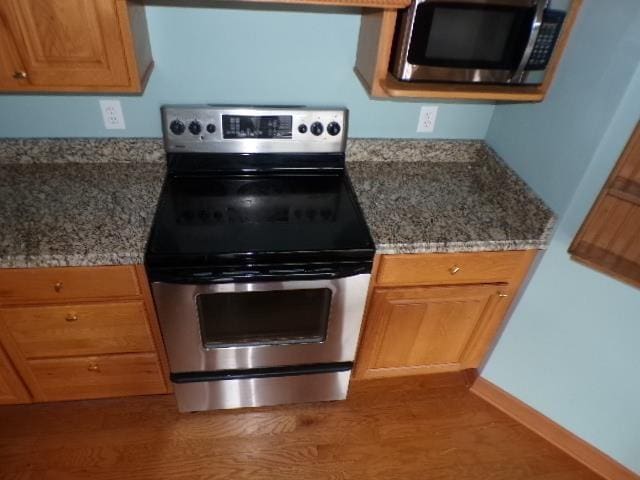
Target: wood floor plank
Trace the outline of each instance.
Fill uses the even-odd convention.
[[[240,410],[178,414],[172,396],[156,396],[0,407],[0,480],[63,479],[67,480],[244,479],[313,479],[346,480],[352,479],[507,480],[596,480],[600,478],[547,442],[468,391],[468,380],[461,374],[445,374],[420,378],[388,379],[354,382],[348,401]]]

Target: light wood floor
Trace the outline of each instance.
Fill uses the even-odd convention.
[[[119,479],[296,479],[509,480],[532,479],[557,480],[594,480],[600,478],[531,432],[467,391],[463,375],[440,375],[429,377],[368,381],[353,384],[349,401],[258,409],[178,414],[171,396],[159,396],[50,404],[0,407],[0,479],[79,479],[86,480]]]

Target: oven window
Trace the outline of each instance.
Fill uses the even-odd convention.
[[[427,2],[420,5],[417,13],[414,28],[414,34],[409,53],[409,61],[414,64],[456,68],[469,68],[478,69],[487,68],[513,70],[517,68],[528,42],[535,9],[471,4],[444,4]]]
[[[200,322],[202,339],[205,348],[257,345],[267,345],[323,342],[326,338],[332,293],[327,287],[319,289],[310,289],[202,294],[196,298]]]

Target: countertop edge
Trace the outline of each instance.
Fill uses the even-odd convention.
[[[109,254],[84,254],[62,255],[39,255],[35,256],[19,255],[13,255],[0,257],[0,269],[23,268],[75,267],[94,266],[121,266],[143,264],[144,260],[143,255],[126,252]]]

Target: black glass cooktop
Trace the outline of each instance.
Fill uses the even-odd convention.
[[[323,260],[324,256],[335,260],[372,259],[374,251],[374,245],[346,174],[333,172],[309,174],[197,175],[171,175],[166,178],[147,249],[147,263],[194,264],[198,262],[213,263],[227,262],[231,259],[244,262],[282,262]]]

